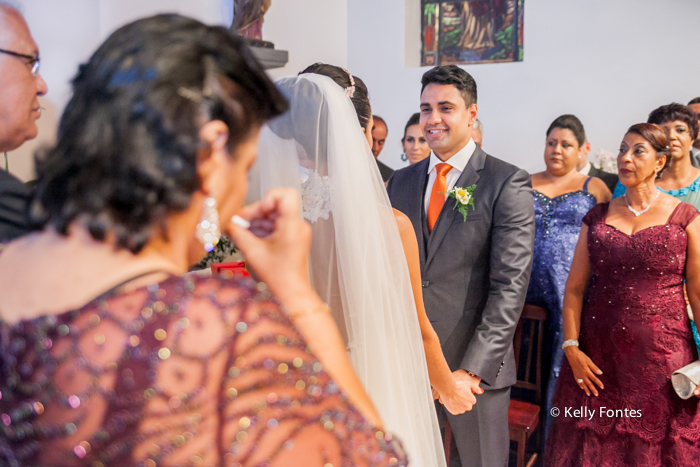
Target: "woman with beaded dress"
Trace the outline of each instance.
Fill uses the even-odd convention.
[[[113,33],[81,69],[73,82],[74,94],[63,115],[56,145],[38,161],[38,179],[29,217],[44,229],[10,243],[0,257],[0,442],[0,465],[9,467],[304,466],[407,466],[401,443],[383,430],[382,422],[352,368],[335,321],[307,279],[310,228],[301,218],[297,193],[287,189],[271,190],[260,202],[241,209],[247,188],[247,171],[255,160],[260,125],[287,110],[287,103],[241,40],[222,27],[213,27],[176,15],[162,15],[134,22]],[[212,246],[225,228],[264,283],[238,278],[196,278],[183,275]],[[251,229],[219,221],[237,214]]]
[[[536,219],[535,247],[532,272],[526,302],[547,309],[548,315],[543,354],[543,372],[544,404],[541,413],[544,421],[545,439],[554,419],[550,414],[552,398],[563,360],[562,339],[562,311],[565,283],[570,271],[574,250],[585,214],[598,203],[610,201],[610,191],[600,179],[588,177],[577,172],[576,167],[586,141],[584,129],[578,118],[572,115],[562,115],[553,121],[548,129],[544,155],[546,171],[532,175],[533,197]]]
[[[657,187],[660,191],[691,205],[700,211],[700,169],[692,166],[691,150],[698,133],[698,115],[687,107],[676,103],[661,106],[650,113],[648,122],[662,126],[668,133],[670,137],[670,152],[668,165],[657,181]],[[700,335],[689,307],[689,316],[696,346],[700,355]],[[618,182],[612,198],[623,196],[626,192],[626,187]]]
[[[562,367],[553,402],[561,411],[552,428],[547,443],[544,465],[552,467],[595,467],[684,467],[696,464],[700,456],[700,385],[695,391],[696,396],[684,401],[674,392],[670,374],[694,361],[696,356],[683,293],[684,278],[687,282],[688,297],[696,318],[700,318],[700,220],[694,207],[660,191],[655,186],[655,180],[666,164],[669,142],[666,132],[658,125],[644,123],[632,126],[623,139],[617,161],[620,179],[627,189],[627,196],[596,205],[584,218],[565,292],[563,314],[566,361]]]

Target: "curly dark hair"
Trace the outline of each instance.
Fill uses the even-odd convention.
[[[657,173],[657,178],[660,177],[663,172],[670,162],[670,153],[668,132],[664,128],[657,124],[649,123],[640,123],[632,126],[628,129],[626,134],[636,134],[647,140],[657,154],[657,159],[666,156],[666,161],[663,168]]]
[[[552,130],[556,128],[570,130],[574,135],[580,147],[584,145],[586,141],[586,134],[583,125],[575,115],[569,114],[558,116],[551,124],[546,132],[547,138]]]
[[[221,120],[229,126],[229,148],[231,153],[266,121],[286,111],[288,104],[240,38],[221,27],[212,27],[179,15],[159,15],[131,23],[114,32],[79,70],[73,82],[73,96],[62,115],[56,145],[39,153],[36,159],[38,180],[29,211],[29,218],[37,228],[50,225],[65,236],[72,221],[81,220],[95,239],[104,241],[108,233],[114,235],[116,247],[138,253],[158,230],[162,235],[167,216],[188,208],[192,195],[202,186],[197,171],[197,152],[204,147],[198,133],[201,125],[212,120]]]
[[[677,121],[681,121],[687,124],[691,138],[694,142],[698,135],[698,115],[686,106],[678,103],[673,103],[659,107],[650,113],[647,122],[659,125],[668,122]]]
[[[423,76],[421,82],[422,83],[421,94],[429,84],[452,85],[456,87],[460,92],[464,100],[467,107],[477,103],[477,85],[473,77],[466,71],[455,65],[445,65],[441,66],[437,66],[426,72]]]
[[[353,75],[355,86],[355,91],[351,100],[355,109],[360,124],[363,129],[370,131],[369,124],[372,113],[369,98],[368,90],[364,82],[358,77]],[[321,63],[316,63],[311,65],[299,73],[299,75],[308,73],[317,74],[329,77],[341,87],[345,89],[351,86],[350,78],[347,72],[342,68],[337,66]]]

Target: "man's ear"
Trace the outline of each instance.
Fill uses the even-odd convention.
[[[216,120],[205,123],[200,129],[199,134],[201,141],[207,146],[197,152],[197,170],[205,193],[210,193],[216,190],[213,186],[213,176],[221,166],[227,157],[229,157],[228,145],[229,137],[229,128],[225,123],[219,120]]]
[[[472,103],[468,109],[469,115],[469,127],[473,127],[478,115],[478,107],[476,103]]]
[[[581,157],[586,157],[586,159],[589,153],[590,153],[591,147],[590,143],[587,140],[581,147],[580,151],[581,153]]]

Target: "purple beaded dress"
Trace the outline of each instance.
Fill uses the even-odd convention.
[[[664,225],[655,226],[627,235],[605,223],[609,202],[595,206],[582,220],[588,227],[588,245],[592,276],[588,294],[581,317],[580,347],[604,373],[599,377],[605,386],[596,397],[588,397],[576,382],[567,360],[563,365],[553,402],[560,411],[547,441],[545,465],[560,467],[659,467],[683,467],[696,465],[700,456],[700,412],[697,398],[682,400],[674,392],[670,379],[672,372],[696,360],[697,355],[686,311],[683,289],[688,238],[685,229],[698,215],[697,209],[686,203],[679,203]]]
[[[562,312],[565,286],[570,270],[583,219],[586,214],[597,202],[595,196],[588,192],[589,177],[585,182],[582,190],[574,191],[551,198],[533,189],[533,199],[536,219],[535,244],[532,272],[525,303],[543,307],[548,311],[547,329],[545,334],[542,365],[543,371],[544,405],[541,413],[546,438],[554,419],[550,414],[552,406],[552,400],[564,358],[562,347],[563,339]]]
[[[0,324],[0,465],[9,467],[208,466],[403,466],[408,465],[400,443],[365,420],[338,388],[268,292],[257,290],[254,282],[241,280],[171,278],[161,283],[122,294],[108,294],[75,311],[14,323]]]

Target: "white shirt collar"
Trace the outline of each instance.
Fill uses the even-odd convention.
[[[592,165],[592,164],[590,161],[578,172],[584,175],[589,175]]]
[[[476,143],[470,138],[469,143],[445,162],[446,163],[459,171],[460,173],[463,172],[466,166],[473,154],[476,148]],[[437,164],[444,162],[435,155],[435,153],[431,151],[428,173],[433,171]]]

